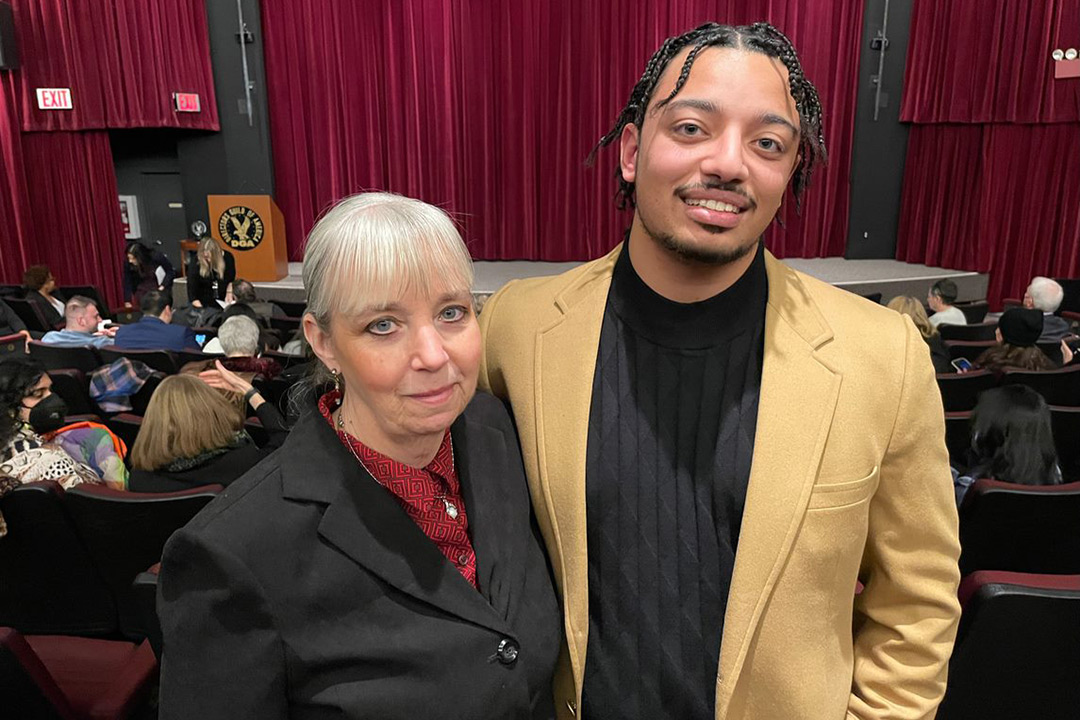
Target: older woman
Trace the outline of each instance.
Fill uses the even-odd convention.
[[[335,384],[295,425],[281,449],[236,483],[169,542],[163,557],[159,602],[164,638],[160,708],[161,718],[545,718],[554,716],[551,682],[561,637],[561,622],[551,576],[532,513],[515,433],[502,403],[475,392],[482,344],[471,301],[472,265],[458,233],[445,213],[420,201],[372,192],[339,202],[311,231],[303,264],[308,306],[303,325],[309,342]]]

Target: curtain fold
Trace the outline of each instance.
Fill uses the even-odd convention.
[[[23,66],[18,73],[24,131],[159,127],[218,130],[219,126],[210,55],[205,0],[11,0]],[[71,88],[73,109],[68,111],[45,111],[37,109],[36,88]],[[194,92],[200,95],[201,113],[178,113],[173,109],[173,92]]]
[[[1021,297],[1032,276],[1077,277],[1080,269],[1080,124],[1055,124],[1037,125],[914,125],[910,132],[897,259],[939,266],[991,273],[987,297],[995,308],[1004,297]]]
[[[25,178],[29,189],[29,208],[32,219],[32,234],[24,246],[28,264],[48,264],[60,284],[93,284],[103,291],[109,304],[116,304],[122,296],[120,270],[123,261],[124,235],[119,212],[117,186],[107,131],[75,132],[24,133],[22,140]]]
[[[514,4],[493,0],[368,0],[361,3],[330,0],[263,0],[262,15],[276,198],[285,215],[291,259],[300,259],[304,238],[319,214],[340,197],[368,189],[391,190],[442,206],[459,220],[469,248],[477,259],[583,260],[598,256],[619,241],[630,217],[614,209],[616,149],[602,151],[593,169],[583,164],[594,143],[610,128],[650,55],[664,38],[708,21],[738,24],[768,19],[791,37],[822,97],[830,159],[805,197],[802,216],[795,216],[790,198],[781,212],[787,228],[772,227],[765,240],[779,256],[815,257],[843,254],[847,235],[850,160],[863,8],[862,0],[660,0],[591,2],[527,0]]]
[[[1080,82],[1054,81],[1053,49],[1080,46],[1080,3],[1075,0],[916,0],[913,8],[901,121],[921,123],[1036,123],[1080,121]]]
[[[987,297],[995,308],[1004,297],[1020,297],[1032,276],[1076,277],[1080,269],[1080,81],[1054,79],[1051,49],[1075,46],[1080,38],[1080,3],[1075,0],[915,0],[900,119],[913,122],[907,148],[897,250],[897,259],[991,274]]]

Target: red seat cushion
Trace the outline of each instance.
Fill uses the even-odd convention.
[[[78,716],[98,719],[124,717],[141,701],[148,687],[148,682],[156,669],[156,661],[148,644],[144,642],[140,645],[127,642],[63,636],[39,635],[25,638],[46,667]]]

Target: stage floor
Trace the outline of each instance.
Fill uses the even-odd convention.
[[[900,295],[910,295],[923,300],[933,282],[947,277],[957,283],[960,302],[985,299],[989,278],[987,274],[939,268],[887,259],[853,260],[842,258],[820,258],[816,259],[789,259],[784,261],[793,268],[826,282],[860,294],[882,293],[882,303]],[[475,277],[475,295],[484,299],[512,279],[555,275],[582,264],[576,262],[501,261],[476,261],[474,265]],[[278,282],[254,282],[260,299],[303,302],[302,263],[289,263],[289,275]],[[186,304],[186,282],[177,278],[173,289],[177,304]]]

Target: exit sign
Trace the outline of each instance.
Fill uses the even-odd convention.
[[[36,92],[38,108],[42,110],[71,110],[73,107],[70,88],[37,88]]]
[[[185,93],[177,92],[173,94],[175,111],[180,112],[200,112],[201,108],[199,95],[196,93]]]

